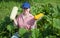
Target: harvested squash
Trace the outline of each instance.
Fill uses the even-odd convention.
[[[34,18],[36,20],[41,18],[45,15],[42,13],[35,15]]]
[[[16,7],[13,7],[10,17],[10,19],[14,20],[16,16],[18,11],[18,7],[14,6]]]

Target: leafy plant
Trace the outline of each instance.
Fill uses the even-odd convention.
[[[14,35],[14,33],[19,32],[19,37],[24,38],[60,38],[60,1],[58,0],[49,0],[51,1],[47,0],[27,0],[31,5],[31,14],[35,15],[41,13],[45,14],[44,15],[44,17],[40,20],[37,22],[37,28],[36,29],[28,30],[28,31],[25,29],[19,28],[14,26],[12,19],[11,21],[9,17],[10,15],[10,13],[13,7],[13,6],[17,6],[19,8],[18,13],[19,15],[22,11],[22,8],[21,7],[22,3],[26,1],[26,0],[21,1],[23,0],[0,0],[0,38],[12,38],[10,37]]]

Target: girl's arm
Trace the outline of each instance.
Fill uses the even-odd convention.
[[[37,19],[39,20],[35,20],[34,25],[33,24],[32,29],[38,28],[37,27],[37,21],[38,21],[42,18]]]
[[[35,23],[37,23],[36,19],[34,23],[31,28],[32,29],[33,29],[37,28],[37,24]]]
[[[18,20],[14,19],[14,23],[17,27],[18,23],[17,25],[17,21]]]

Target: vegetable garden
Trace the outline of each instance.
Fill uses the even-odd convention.
[[[17,30],[19,32],[19,36],[22,38],[60,38],[60,0],[49,0],[51,1],[47,0],[0,0],[0,38],[11,38],[11,37]],[[23,2],[24,2],[27,1],[31,4],[31,13],[34,15],[38,15],[36,14],[43,13],[44,15],[44,17],[40,20],[37,22],[37,27],[38,28],[34,29],[28,31],[24,29],[21,29],[17,27],[15,27],[12,20],[10,20],[10,14],[12,10],[13,7],[16,6],[19,8],[18,13],[19,15],[22,11],[22,10],[21,6]],[[27,35],[26,33],[30,34],[32,35]],[[30,32],[32,33],[29,33]]]

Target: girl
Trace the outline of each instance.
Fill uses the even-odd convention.
[[[30,13],[30,4],[28,2],[24,2],[26,3],[23,3],[22,7],[23,11],[22,14],[21,14],[16,18],[18,19],[14,19],[14,22],[18,27],[28,29],[26,30],[33,29],[37,26],[33,23],[35,22],[34,16]]]

